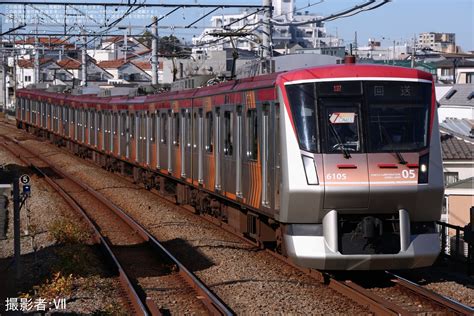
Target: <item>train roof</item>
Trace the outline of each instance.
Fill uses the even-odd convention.
[[[111,106],[117,106],[124,109],[130,106],[138,106],[145,109],[148,104],[158,104],[162,106],[169,106],[170,102],[177,100],[190,100],[216,96],[216,102],[225,103],[224,99],[218,96],[228,95],[235,100],[241,100],[237,93],[249,90],[260,90],[258,98],[264,100],[270,100],[275,98],[274,92],[263,91],[273,89],[277,82],[283,83],[304,80],[334,78],[402,78],[432,80],[432,75],[426,72],[415,69],[391,66],[359,64],[328,65],[276,73],[228,81],[216,85],[186,90],[166,92],[152,95],[131,97],[127,96],[105,97],[100,97],[94,94],[72,95],[33,89],[19,89],[16,95],[50,102],[55,101],[61,104],[77,106],[103,106],[107,108]]]
[[[432,81],[432,74],[416,69],[384,65],[362,64],[342,64],[340,65],[321,66],[303,69],[294,70],[280,74],[278,79],[284,82],[315,79],[357,78],[390,78],[419,79]]]

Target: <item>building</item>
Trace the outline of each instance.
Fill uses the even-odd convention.
[[[87,50],[87,54],[99,62],[104,61],[109,61],[113,60],[122,59],[126,60],[134,56],[146,53],[150,51],[149,47],[142,43],[136,38],[124,35],[124,36],[121,35],[117,36],[113,36],[103,39],[97,48]]]
[[[47,58],[60,59],[68,57],[73,58],[78,58],[78,50],[75,44],[73,44],[66,40],[56,37],[28,37],[21,40],[16,40],[14,43],[14,48],[18,50],[20,54],[23,59],[32,59],[35,53],[35,49],[41,50],[41,58]]]
[[[427,32],[418,34],[418,40],[417,38],[416,48],[420,50],[432,50],[437,52],[450,53],[456,53],[457,51],[455,39],[455,33],[445,33]]]
[[[448,185],[474,176],[474,138],[465,137],[442,126],[440,127],[441,139],[441,147],[442,151],[445,185]]]
[[[272,3],[274,10],[272,18],[275,22],[272,28],[272,43],[274,47],[282,47],[289,44],[297,44],[304,48],[308,48],[337,46],[342,46],[342,41],[336,37],[332,37],[328,36],[323,22],[319,21],[298,26],[296,26],[302,22],[314,21],[323,17],[307,12],[295,12],[295,7],[294,0],[273,0]],[[251,15],[249,11],[244,11],[238,14],[212,16],[211,21],[211,27],[205,29],[201,34],[193,39],[193,44],[199,46],[193,50],[221,50],[235,46],[239,49],[259,52],[263,48],[261,43],[263,30],[257,26],[264,17],[263,11],[257,14]],[[219,32],[225,31],[235,31],[240,30],[253,34],[248,36],[234,37],[234,43],[227,39],[215,42]]]
[[[474,172],[474,138],[464,136],[447,128],[442,124],[440,128],[445,190],[445,196],[444,200],[442,220],[454,225],[463,226],[469,222],[469,210],[474,204],[474,190],[473,186]]]
[[[333,56],[337,57],[343,60],[346,54],[346,50],[344,46],[325,46],[327,47],[307,48],[296,48],[294,52],[296,54],[313,54],[324,55]]]
[[[376,61],[385,61],[404,60],[408,58],[412,53],[412,45],[407,43],[393,42],[393,45],[389,46],[382,46],[381,42],[374,39],[369,38],[368,42],[366,46],[359,46],[355,49],[354,53],[358,59],[364,59]]]
[[[445,189],[445,196],[443,212],[443,219],[448,223],[454,225],[463,227],[470,222],[470,209],[474,204],[474,176],[466,179],[447,185]]]
[[[443,122],[447,118],[456,118],[460,119],[464,118],[469,119],[474,119],[474,84],[455,84],[439,101],[438,116],[439,122]]]
[[[149,69],[150,73],[147,72],[147,67],[142,63],[135,62],[135,63],[128,60],[121,59],[102,61],[96,65],[104,69],[113,76],[112,80],[117,83],[130,83],[135,82],[151,84],[151,64]]]
[[[74,86],[79,84],[82,79],[82,64],[77,60],[71,58],[67,58],[57,61],[51,58],[39,58],[39,65],[40,66],[39,73],[40,77],[35,81],[34,60],[28,59],[19,59],[16,63],[15,69],[17,89],[24,88],[30,84],[37,82],[49,84],[56,84]],[[87,68],[87,77],[88,85],[97,85],[105,82],[113,77],[112,75],[95,63],[95,61],[88,57]]]
[[[432,65],[437,69],[436,73],[438,81],[444,83],[448,84],[459,83],[467,83],[474,84],[474,56],[462,54],[463,57],[452,57],[447,54],[448,58],[443,57],[439,60],[432,62]]]

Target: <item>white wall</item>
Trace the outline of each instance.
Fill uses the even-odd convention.
[[[443,172],[457,172],[459,176],[459,180],[463,180],[474,176],[474,161],[458,162],[443,161]]]
[[[474,119],[474,107],[464,106],[451,106],[446,105],[438,108],[438,114],[439,122],[443,122],[446,118],[455,118],[460,119],[465,118],[470,119]]]

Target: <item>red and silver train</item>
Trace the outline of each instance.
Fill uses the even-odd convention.
[[[347,64],[312,68],[236,80],[212,86],[138,97],[99,97],[95,95],[71,95],[24,88],[17,92],[17,121],[19,126],[40,133],[66,145],[80,154],[91,157],[109,169],[132,173],[136,181],[175,194],[178,203],[193,205],[198,212],[214,216],[226,222],[240,232],[264,245],[273,246],[301,266],[333,270],[412,268],[431,265],[441,251],[435,222],[440,219],[443,191],[442,166],[433,79],[430,74],[412,69],[383,66]]]

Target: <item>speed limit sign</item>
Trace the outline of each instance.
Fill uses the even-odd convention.
[[[20,182],[24,185],[26,185],[30,183],[30,179],[29,175],[25,174],[20,177]]]

